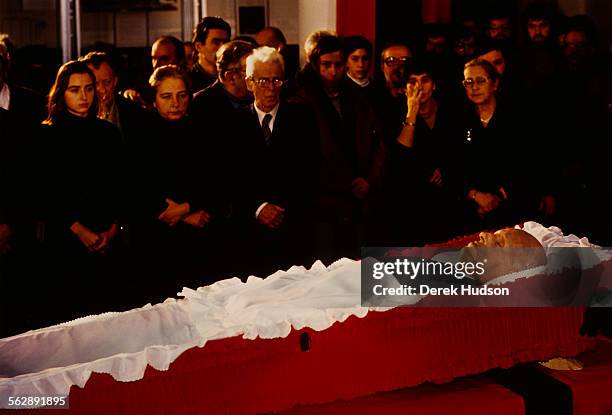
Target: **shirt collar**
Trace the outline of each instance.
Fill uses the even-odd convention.
[[[0,108],[2,108],[6,110],[9,110],[10,102],[10,91],[7,83],[5,82],[3,86],[0,90]]]
[[[354,78],[347,72],[346,74],[349,79],[350,79],[359,86],[361,87],[365,87],[369,85],[370,83],[370,79],[368,78],[362,81]]]
[[[259,123],[261,126],[263,122],[263,118],[264,118],[266,114],[271,114],[272,118],[269,124],[270,131],[273,131],[273,128],[275,120],[279,107],[280,103],[279,102],[272,110],[268,112],[264,112],[259,109],[255,103],[253,106],[255,110],[258,117]]]

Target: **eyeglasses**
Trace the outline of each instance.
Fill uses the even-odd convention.
[[[278,78],[261,78],[257,79],[251,78],[251,80],[255,83],[261,88],[271,88],[269,87],[279,88],[284,85],[285,81],[285,80]]]
[[[474,86],[475,85],[480,86],[488,82],[490,79],[486,77],[478,77],[474,78],[469,78],[462,81],[463,86],[466,88],[473,88]]]
[[[396,67],[400,65],[406,65],[410,59],[409,57],[386,57],[383,62],[386,66],[391,67]]]

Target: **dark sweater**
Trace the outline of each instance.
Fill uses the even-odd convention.
[[[42,186],[39,193],[42,199],[40,205],[42,210],[41,215],[52,229],[68,232],[71,225],[77,221],[97,232],[107,229],[121,217],[120,207],[122,202],[121,181],[122,170],[121,149],[121,140],[119,130],[109,122],[92,117],[82,118],[68,114],[57,117],[53,125],[42,126],[38,167]]]

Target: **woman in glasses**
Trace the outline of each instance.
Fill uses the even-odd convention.
[[[460,185],[462,198],[466,200],[467,211],[473,220],[469,221],[478,228],[485,226],[497,226],[513,224],[518,218],[515,203],[518,199],[515,180],[517,163],[512,162],[512,158],[520,148],[519,141],[522,137],[516,127],[521,118],[512,114],[512,108],[506,106],[497,99],[499,83],[498,73],[490,63],[484,60],[476,59],[465,64],[463,84],[470,106],[464,119],[464,126],[462,130],[461,157],[455,161],[458,169],[457,176],[462,178]]]

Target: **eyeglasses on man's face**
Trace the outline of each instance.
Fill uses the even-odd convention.
[[[410,59],[409,57],[396,57],[390,56],[392,57],[388,57],[383,60],[384,64],[389,67],[396,67],[400,65],[406,65]]]
[[[486,77],[480,76],[473,78],[468,78],[462,81],[463,86],[466,88],[472,88],[475,86],[481,86],[488,82],[490,79]]]
[[[279,88],[284,85],[285,81],[284,79],[278,78],[262,78],[254,79],[256,78],[251,78],[251,79],[258,87],[263,88]]]

